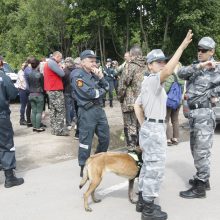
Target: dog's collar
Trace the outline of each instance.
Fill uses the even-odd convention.
[[[133,152],[128,152],[128,153],[136,162],[139,161],[137,154]]]

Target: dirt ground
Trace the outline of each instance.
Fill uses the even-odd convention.
[[[77,157],[78,147],[78,140],[74,140],[74,129],[72,129],[70,136],[66,137],[62,137],[54,136],[50,134],[49,122],[49,113],[50,112],[46,111],[46,116],[43,121],[47,126],[46,131],[41,133],[32,132],[32,128],[28,128],[25,126],[19,126],[19,113],[20,103],[12,103],[11,106],[11,112],[12,110],[11,118],[15,134],[14,139],[16,148],[17,168],[18,171],[22,171],[36,168],[42,166],[46,164],[55,163],[66,160],[70,160]],[[110,141],[110,147],[109,149],[113,150],[114,149],[125,148],[125,142],[123,139],[123,124],[121,111],[119,102],[114,100],[114,106],[115,107],[111,108],[107,105],[105,109],[110,127],[110,132],[111,136]],[[187,125],[187,121],[184,117],[181,110],[180,112],[180,142],[189,140]],[[98,140],[95,138],[92,144],[95,146]]]

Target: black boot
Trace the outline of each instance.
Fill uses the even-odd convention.
[[[19,121],[20,125],[27,125],[27,121],[23,119],[24,120],[20,120],[20,123]]]
[[[80,177],[83,177],[83,173],[84,165],[79,166],[81,167],[80,173]]]
[[[136,206],[136,211],[138,212],[142,212],[144,207],[144,201],[142,196],[142,192],[140,191],[138,194],[138,200]],[[160,209],[162,208],[158,205],[154,204],[152,205],[156,208],[154,209]]]
[[[205,183],[205,190],[210,190],[211,188],[210,187],[210,183],[208,179]],[[194,183],[197,181],[194,179],[189,179],[189,184],[193,186],[197,183]]]
[[[113,107],[113,102],[114,101],[110,100],[110,107]]]
[[[17,178],[14,173],[12,169],[8,169],[10,170],[6,170],[4,171],[5,175],[5,188],[9,188],[11,187],[20,185],[24,183],[24,179],[22,178]]]
[[[3,168],[1,162],[0,164],[0,172]]]
[[[205,198],[206,196],[205,183],[199,180],[194,180],[194,184],[195,183],[189,190],[185,191],[181,191],[180,193],[180,197],[187,198],[187,199],[200,198]]]
[[[142,213],[141,219],[144,220],[166,220],[167,218],[168,217],[166,212],[161,211],[161,209],[156,209],[154,205],[153,200],[152,202],[148,202],[144,201],[144,207]]]
[[[103,100],[103,107],[105,107],[105,100]]]
[[[27,127],[33,127],[33,126],[31,122],[27,122]]]

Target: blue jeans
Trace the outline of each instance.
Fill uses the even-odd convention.
[[[20,110],[20,121],[24,121],[25,119],[25,115],[24,117],[26,106],[27,106],[29,93],[27,90],[19,89],[20,105],[21,103]]]

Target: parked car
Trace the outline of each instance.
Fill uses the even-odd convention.
[[[183,107],[183,113],[185,118],[188,118],[189,116],[189,107],[187,103],[187,98],[185,94],[184,93],[183,103],[182,101]],[[216,107],[213,107],[213,109],[216,115],[216,123],[219,124],[220,124],[220,102],[217,102]]]
[[[18,75],[11,67],[7,62],[3,62],[3,68],[7,76],[8,75],[10,77],[16,88],[17,88],[17,84],[16,84],[18,77]],[[16,99],[17,101],[19,98],[19,92],[18,95]]]
[[[9,64],[5,62],[3,62],[3,68],[5,72],[11,79],[15,85],[16,87],[16,82],[18,77],[17,73],[13,70]]]

